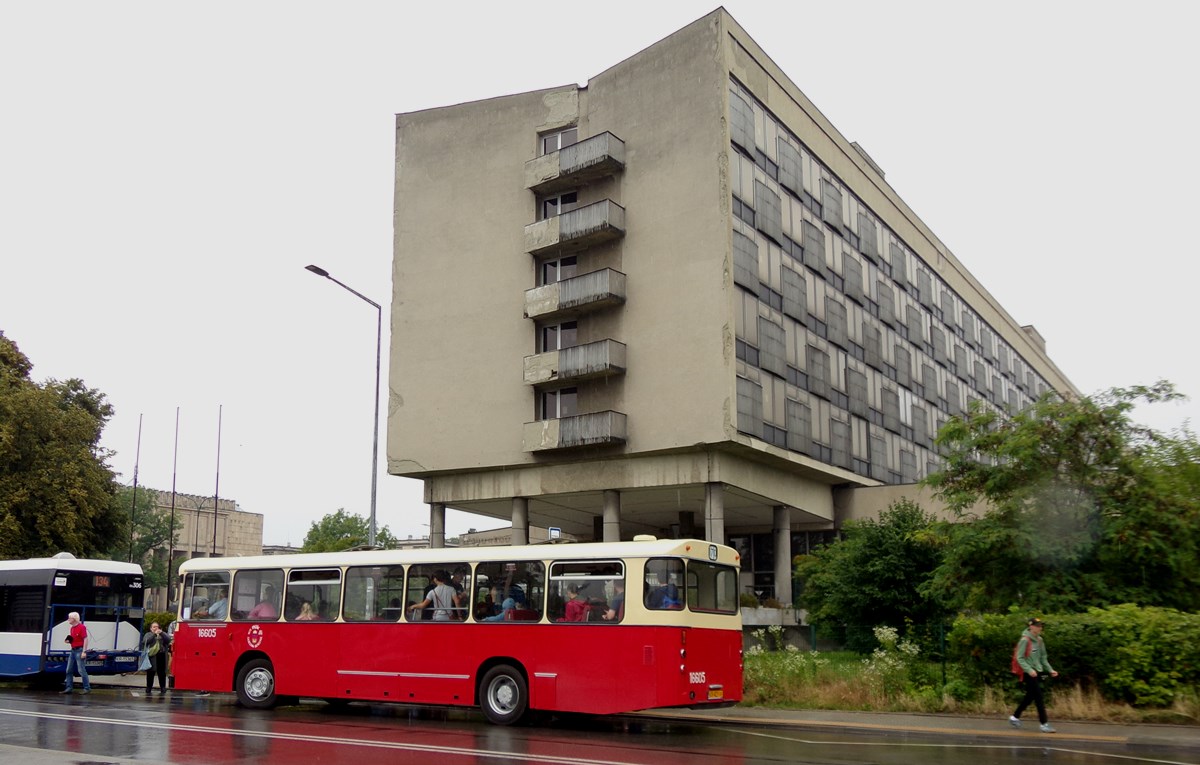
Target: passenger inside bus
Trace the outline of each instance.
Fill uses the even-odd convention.
[[[652,587],[648,582],[646,604],[647,608],[658,610],[670,610],[681,609],[682,605],[677,586],[671,581],[667,572],[659,570],[656,575],[657,585]]]
[[[567,586],[567,600],[565,606],[565,615],[556,621],[565,622],[583,622],[587,620],[588,611],[590,610],[586,598],[580,596],[580,587],[573,583]]]
[[[226,589],[222,587],[220,588],[210,589],[211,600],[206,605],[201,606],[199,610],[193,610],[192,618],[222,620],[226,617],[228,606]]]
[[[505,621],[510,613],[516,606],[516,601],[511,597],[503,598],[498,608],[492,607],[494,613],[490,616],[485,617],[480,621],[492,622]],[[497,586],[491,589],[491,600],[493,604],[500,600],[501,596],[501,588]]]
[[[247,618],[253,620],[273,620],[278,618],[277,594],[272,586],[269,584],[265,586],[264,599],[256,605],[248,614]]]
[[[624,579],[615,579],[611,582],[614,594],[608,604],[608,610],[603,614],[603,619],[609,621],[620,621],[623,617],[625,592],[624,592]]]
[[[317,620],[319,617],[309,601],[304,601],[301,605],[300,613],[296,616],[296,620],[301,620],[305,621],[312,620]]]
[[[414,605],[411,610],[411,620],[419,620],[423,617],[418,613],[425,609],[429,609],[432,613],[425,617],[434,621],[450,621],[458,606],[458,596],[453,587],[449,584],[450,574],[444,570],[437,570],[431,576],[433,587],[429,589],[424,600]]]

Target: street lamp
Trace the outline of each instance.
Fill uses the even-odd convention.
[[[309,271],[335,283],[371,305],[377,310],[377,328],[374,418],[372,427],[373,441],[370,507],[368,534],[368,545],[373,548],[376,542],[376,508],[377,486],[378,442],[379,397],[381,360],[381,334],[382,312],[381,306],[357,291],[333,277],[323,268],[311,264],[304,267]]]

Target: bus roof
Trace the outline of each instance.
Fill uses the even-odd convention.
[[[180,566],[179,573],[237,568],[258,568],[337,567],[351,565],[452,564],[464,561],[485,561],[632,558],[675,556],[710,561],[739,567],[741,557],[733,548],[697,539],[656,539],[654,540],[607,543],[572,543],[513,546],[469,547],[352,551],[280,555],[190,559]],[[710,556],[710,548],[715,549],[715,559]]]
[[[143,570],[140,565],[126,562],[98,559],[50,557],[52,558],[35,558],[20,560],[0,560],[0,570],[60,570],[81,571],[116,574],[142,574]]]

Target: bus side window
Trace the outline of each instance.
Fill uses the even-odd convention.
[[[224,620],[228,613],[228,598],[230,577],[228,571],[209,571],[186,576],[184,591],[185,600],[182,605],[183,619]]]
[[[684,581],[684,568],[683,561],[675,558],[659,558],[646,561],[645,574],[644,605],[651,610],[679,610],[683,608],[682,585]]]
[[[287,590],[284,601],[284,617],[290,621],[333,621],[338,619],[340,607],[341,573],[340,569],[293,569],[288,576]]]
[[[347,569],[343,607],[343,618],[347,621],[399,621],[403,611],[403,568],[399,566],[361,566]]]
[[[604,561],[557,561],[551,564],[547,615],[550,621],[560,623],[600,623],[618,621],[623,610],[624,568],[620,561],[608,560]]]

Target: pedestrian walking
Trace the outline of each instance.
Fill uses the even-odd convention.
[[[86,668],[86,656],[89,641],[87,627],[82,623],[78,612],[70,612],[68,616],[69,632],[65,640],[70,648],[65,674],[64,688],[61,693],[69,694],[73,692],[74,674],[78,670],[82,684],[82,694],[90,693],[90,680]]]
[[[1014,657],[1022,672],[1021,680],[1024,684],[1025,695],[1008,721],[1014,727],[1021,727],[1021,715],[1031,703],[1035,704],[1039,720],[1041,733],[1057,732],[1049,723],[1045,708],[1043,683],[1046,676],[1057,677],[1058,674],[1049,663],[1044,641],[1041,636],[1044,626],[1044,621],[1032,617],[1017,644]]]

